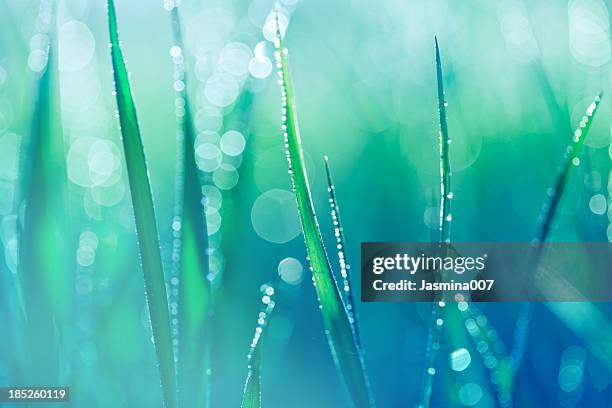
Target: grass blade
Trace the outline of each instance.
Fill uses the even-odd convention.
[[[374,405],[370,392],[362,355],[356,340],[355,333],[348,316],[323,243],[311,196],[306,169],[304,163],[292,85],[287,60],[287,49],[284,48],[277,17],[277,30],[275,55],[281,88],[282,108],[282,130],[284,134],[290,173],[302,227],[303,234],[326,331],[334,360],[354,405],[361,407],[365,407]]]
[[[534,241],[536,245],[531,262],[535,270],[539,262],[541,254],[541,244],[547,240],[554,219],[568,181],[574,168],[580,165],[580,154],[598,107],[603,96],[602,91],[588,107],[572,137],[572,142],[567,148],[559,169],[559,174],[555,183],[547,192],[547,200],[543,206],[538,220],[541,226],[540,230]],[[510,382],[510,387],[514,386],[514,378],[520,365],[526,347],[528,330],[532,312],[532,307],[530,303],[525,303],[518,318],[514,336],[515,341],[509,354],[514,376]]]
[[[108,11],[112,66],[122,138],[138,238],[146,293],[146,298],[150,316],[155,348],[158,360],[165,408],[172,408],[176,407],[175,372],[168,306],[164,276],[162,267],[158,234],[148,173],[135,107],[130,86],[129,79],[118,37],[115,6],[113,0],[108,0]]]
[[[328,187],[330,208],[335,237],[336,237],[338,253],[340,273],[342,279],[343,285],[342,291],[345,295],[345,304],[350,322],[353,326],[357,343],[360,348],[362,348],[357,319],[357,312],[355,306],[351,281],[350,265],[345,252],[345,243],[344,232],[341,220],[340,211],[337,200],[335,191],[335,187],[331,173],[328,157],[324,157]]]
[[[438,103],[439,121],[439,152],[440,158],[439,162],[440,182],[440,191],[439,242],[450,242],[450,228],[452,219],[451,208],[451,200],[453,196],[451,189],[451,172],[449,154],[449,147],[451,143],[448,130],[448,125],[446,109],[447,105],[445,94],[439,46],[437,37],[435,37],[435,53]]]
[[[62,334],[63,329],[69,322],[71,307],[72,284],[68,258],[68,246],[70,241],[67,235],[66,214],[67,200],[65,156],[59,111],[59,91],[57,85],[54,51],[50,42],[53,37],[52,29],[55,19],[55,1],[43,1],[40,6],[38,21],[40,32],[48,39],[48,43],[38,45],[46,60],[36,70],[38,75],[30,139],[27,143],[21,159],[21,182],[20,191],[25,201],[23,224],[19,239],[19,268],[25,311],[24,336],[26,340],[27,366],[24,372],[27,383],[56,383],[66,378],[67,374],[62,349],[65,345]]]
[[[273,287],[268,285],[262,285],[262,307],[258,315],[257,325],[250,347],[248,357],[248,372],[244,388],[241,408],[261,408],[261,381],[260,368],[261,360],[260,343],[265,329],[269,322],[273,310],[275,306],[275,302],[272,298],[275,292]]]
[[[187,94],[184,48],[178,7],[176,3],[170,10],[174,44],[171,51],[174,65],[174,80],[183,82],[180,87],[176,87],[175,101],[177,125],[177,144],[179,155],[177,162],[177,199],[175,220],[175,233],[180,236],[175,252],[178,256],[174,257],[173,274],[178,280],[178,359],[177,364],[179,407],[199,406],[206,407],[210,402],[210,364],[208,360],[210,345],[210,337],[207,333],[210,329],[211,311],[211,286],[209,280],[208,238],[206,220],[204,215],[203,198],[194,151],[195,136],[191,108]]]
[[[451,188],[451,172],[449,154],[449,146],[451,142],[449,135],[446,109],[447,105],[445,94],[439,45],[437,37],[435,37],[435,64],[437,84],[437,91],[439,122],[439,163],[440,185],[440,200],[438,242],[443,243],[450,242],[450,226],[452,221],[451,208],[451,202],[453,195]],[[441,333],[443,326],[436,323],[443,320],[437,318],[442,311],[443,302],[432,304],[432,312],[426,352],[426,368],[424,376],[421,400],[421,407],[429,408],[432,393],[437,351],[440,347]]]
[[[588,107],[584,116],[582,117],[578,127],[574,132],[572,142],[567,149],[562,163],[559,168],[560,172],[554,186],[548,192],[548,199],[542,210],[540,217],[541,225],[541,229],[537,238],[537,243],[542,243],[547,239],[553,219],[569,178],[575,167],[579,166],[580,162],[580,155],[584,142],[592,123],[593,119],[602,97],[604,93],[600,93]]]

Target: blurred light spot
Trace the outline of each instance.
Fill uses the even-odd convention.
[[[249,65],[249,71],[251,75],[255,78],[259,79],[263,79],[267,77],[271,74],[273,68],[272,63],[270,59],[266,57],[261,58],[255,57],[250,60]]]
[[[586,187],[594,191],[597,191],[601,189],[602,185],[602,178],[600,172],[596,170],[593,170],[584,175],[584,183]]]
[[[119,181],[121,167],[120,152],[116,145],[111,141],[84,136],[76,139],[70,145],[67,157],[68,177],[74,183],[82,187],[109,186]]]
[[[222,152],[230,156],[236,156],[240,155],[243,151],[245,147],[245,138],[241,133],[237,131],[232,130],[225,133],[221,138],[220,144]]]
[[[17,215],[13,214],[14,215],[7,215],[1,218],[0,225],[0,239],[5,246],[10,240],[17,238],[17,225],[18,219]]]
[[[289,284],[294,285],[299,285],[302,281],[303,267],[299,260],[289,257],[280,261],[278,267],[278,271],[279,275],[283,281]]]
[[[506,43],[506,47],[510,55],[517,60],[524,63],[530,62],[538,55],[539,51],[537,44],[535,40],[527,11],[522,3],[514,0],[506,0],[499,5],[497,10],[502,34]]]
[[[79,244],[82,245],[87,245],[93,248],[97,248],[99,242],[98,239],[97,235],[93,232],[89,230],[86,230],[81,233],[79,240]]]
[[[233,42],[226,45],[221,52],[218,63],[220,69],[238,78],[243,78],[247,75],[249,62],[251,58],[251,49],[245,44],[238,42]]]
[[[69,72],[75,72],[83,68],[90,63],[93,58],[95,49],[95,39],[89,28],[82,22],[76,20],[72,20],[63,24],[59,30],[59,67],[60,71]]]
[[[586,353],[583,348],[575,346],[570,346],[563,352],[561,360],[558,378],[559,387],[564,391],[568,393],[574,391],[581,385],[583,378],[584,370],[583,370],[586,357]]]
[[[93,183],[89,175],[88,161],[90,148],[97,140],[97,139],[90,137],[80,137],[72,142],[69,149],[67,157],[67,170],[69,179],[76,184],[83,187],[89,187],[93,185]]]
[[[450,365],[451,369],[458,372],[463,371],[470,365],[471,361],[471,356],[468,350],[464,348],[460,348],[450,353]]]
[[[0,180],[0,215],[7,215],[12,211],[15,198],[15,187],[13,183]]]
[[[97,71],[94,67],[89,66],[84,69],[74,73],[62,73],[60,76],[61,98],[61,106],[63,110],[70,112],[82,112],[94,106],[101,93],[101,85]]]
[[[608,10],[604,2],[600,0],[571,0],[568,7],[569,21],[569,36],[570,50],[574,58],[579,62],[585,65],[596,67],[602,66],[610,60],[611,54],[609,35],[609,15]]]
[[[194,72],[197,79],[201,82],[205,82],[212,74],[214,70],[216,63],[216,59],[214,56],[205,54],[207,55],[202,55],[197,58],[196,63],[194,68]]]
[[[260,41],[255,45],[253,53],[255,58],[269,58],[271,54],[273,46],[268,42],[266,41]]]
[[[233,103],[236,99],[239,93],[239,85],[237,80],[231,75],[224,73],[217,73],[212,75],[206,82],[204,93],[207,99],[214,105],[220,107],[225,107]]]
[[[121,167],[120,152],[116,145],[112,142],[108,140],[96,140],[91,146],[89,150],[88,157],[89,177],[94,185],[106,185],[115,183],[119,180]],[[115,176],[114,180],[110,179]]]
[[[231,189],[237,185],[239,178],[238,172],[236,168],[231,165],[223,163],[219,168],[214,171],[213,176],[213,182],[218,188],[223,190],[227,190]]]
[[[196,155],[196,161],[198,166],[202,171],[206,172],[210,172],[214,171],[220,167],[222,158],[220,148],[215,144],[206,142],[198,145],[197,146],[195,151]]]
[[[79,265],[84,266],[90,266],[94,263],[95,259],[95,251],[92,247],[85,245],[78,247],[77,254],[77,261]]]
[[[8,180],[8,181],[17,179],[18,173],[18,161],[21,141],[21,137],[13,133],[6,133],[0,137],[0,179]]]
[[[47,64],[47,52],[43,50],[36,49],[31,51],[28,57],[28,67],[34,72],[42,72]]]
[[[256,233],[262,238],[270,242],[282,244],[290,241],[298,236],[301,231],[301,227],[297,211],[296,199],[294,194],[286,190],[276,189],[271,189],[260,195],[255,201],[251,210],[251,222]]]
[[[101,185],[93,186],[91,190],[91,196],[96,203],[103,206],[109,207],[113,206],[117,204],[122,200],[126,193],[126,186],[123,180],[119,179],[118,182],[114,183],[110,185]]]
[[[220,229],[222,221],[221,215],[217,209],[213,207],[207,207],[206,210],[206,215],[207,229],[208,235],[212,235],[216,233]]]
[[[478,384],[474,383],[466,383],[460,387],[459,392],[459,399],[463,405],[470,407],[476,405],[481,400],[483,396],[483,392],[481,388]]]
[[[9,240],[5,244],[5,251],[4,255],[7,266],[12,273],[16,273],[18,264],[19,254],[19,244],[18,239],[14,238]]]
[[[591,211],[595,214],[600,215],[602,215],[606,213],[607,207],[606,197],[602,194],[597,194],[593,196],[592,196],[590,200],[589,201],[589,207]]]
[[[287,27],[289,21],[288,17],[283,10],[278,10],[270,13],[267,18],[262,29],[263,35],[265,39],[271,42],[275,42],[277,26],[276,21],[276,17],[278,14],[278,24],[282,38],[284,38]]]
[[[220,209],[222,204],[222,194],[220,190],[214,186],[210,185],[206,185],[202,187],[202,193],[204,197],[205,201],[205,206],[213,208]]]
[[[195,118],[195,122],[197,130],[201,132],[204,131],[211,131],[216,132],[221,128],[222,124],[222,115],[219,109],[215,107],[206,107],[197,111]]]

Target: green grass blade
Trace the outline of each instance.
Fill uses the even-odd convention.
[[[260,372],[261,356],[260,345],[265,329],[268,324],[275,306],[275,302],[273,298],[275,291],[273,287],[268,285],[262,285],[262,306],[258,316],[257,325],[250,347],[248,355],[248,371],[243,393],[241,408],[261,408],[261,377]]]
[[[29,364],[25,371],[28,382],[56,383],[67,374],[62,362],[62,329],[68,322],[71,309],[72,284],[68,260],[69,240],[66,219],[67,198],[65,158],[59,106],[59,99],[54,51],[49,43],[41,48],[47,59],[40,72],[37,84],[30,138],[27,142],[21,162],[21,182],[20,191],[25,201],[25,207],[22,230],[20,234],[19,269],[22,286],[26,321],[24,325]],[[54,38],[51,28],[55,13],[55,3],[48,1],[41,4],[39,22],[45,28],[40,31],[50,38]],[[46,23],[42,23],[42,14]]]
[[[588,107],[584,116],[582,117],[578,127],[574,132],[572,142],[567,148],[563,161],[560,167],[559,175],[553,188],[548,191],[549,198],[544,206],[540,217],[541,223],[541,229],[536,241],[540,243],[545,241],[549,234],[551,225],[556,213],[557,208],[563,195],[567,182],[574,168],[580,164],[580,154],[585,140],[602,97],[604,93],[600,93]]]
[[[435,39],[435,53],[438,103],[439,123],[439,152],[440,158],[439,162],[440,180],[440,205],[439,228],[440,235],[439,242],[450,242],[450,228],[452,219],[451,208],[451,200],[453,196],[451,189],[451,172],[449,154],[449,146],[451,142],[449,135],[446,108],[447,104],[445,96],[443,77],[439,46],[437,36]]]
[[[178,126],[177,133],[178,158],[177,163],[177,197],[174,233],[180,234],[179,246],[174,248],[178,256],[174,257],[173,274],[178,280],[178,352],[177,371],[179,406],[184,407],[198,406],[205,407],[210,404],[210,363],[208,359],[210,347],[210,336],[206,333],[210,330],[211,304],[211,286],[209,280],[208,237],[202,191],[194,151],[195,135],[190,104],[186,89],[187,80],[184,50],[178,5],[174,5],[170,10],[173,35],[172,55],[174,66],[174,81],[182,81],[182,86],[178,87],[175,95],[176,117]]]
[[[572,137],[572,142],[567,148],[559,169],[559,174],[554,185],[547,193],[547,199],[540,213],[539,220],[541,227],[534,241],[537,246],[533,254],[531,264],[536,268],[541,257],[540,245],[547,240],[550,230],[567,183],[574,168],[580,165],[580,154],[598,107],[603,96],[602,91],[588,107]],[[532,312],[531,303],[525,303],[520,313],[515,331],[515,341],[510,352],[513,371],[513,377],[510,382],[510,387],[514,385],[514,378],[522,360],[527,340],[527,333]]]
[[[108,0],[109,29],[111,48],[111,55],[117,103],[127,170],[133,206],[145,284],[146,298],[150,316],[154,342],[159,365],[164,404],[168,408],[174,408],[176,404],[174,360],[170,327],[170,323],[164,276],[162,267],[158,234],[148,173],[135,107],[130,86],[128,74],[120,46],[117,30],[116,13],[113,0]]]
[[[248,372],[244,388],[241,408],[261,408],[261,386],[260,363],[260,352],[257,348],[249,360]]]
[[[359,331],[357,313],[354,300],[351,279],[350,265],[345,250],[346,247],[345,242],[344,231],[341,220],[340,209],[338,204],[335,190],[336,190],[330,168],[328,157],[324,157],[327,181],[332,222],[337,245],[339,266],[343,285],[342,291],[345,295],[345,304],[350,321],[353,326],[358,347],[362,347]]]
[[[437,91],[439,122],[439,163],[440,185],[440,199],[438,243],[450,242],[450,227],[452,219],[450,203],[453,197],[451,189],[451,172],[449,154],[449,146],[451,142],[449,135],[446,109],[447,105],[444,88],[443,73],[438,40],[435,36],[435,64],[437,84]],[[429,408],[435,371],[436,354],[439,348],[442,329],[442,325],[437,324],[438,316],[442,311],[439,303],[434,303],[432,307],[432,312],[426,351],[426,367],[423,382],[421,400],[421,407]]]
[[[276,50],[275,55],[281,87],[282,109],[282,129],[285,140],[290,173],[302,227],[303,234],[326,331],[334,360],[354,404],[359,407],[373,406],[373,399],[370,394],[369,385],[361,352],[357,344],[354,330],[347,315],[322,239],[311,196],[306,169],[304,163],[292,85],[287,60],[287,50],[283,44],[277,20],[277,37],[275,42]]]

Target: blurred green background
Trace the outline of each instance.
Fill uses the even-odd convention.
[[[603,90],[605,94],[587,141],[581,164],[570,181],[551,235],[551,241],[612,241],[611,106],[610,2],[601,0],[411,1],[281,0],[278,5],[289,51],[307,167],[322,230],[333,259],[334,238],[328,208],[323,156],[329,155],[342,211],[349,260],[357,271],[361,241],[429,241],[437,225],[438,163],[438,126],[433,38],[438,35],[445,74],[453,175],[453,241],[530,241],[537,232],[539,212],[573,132],[594,96]],[[204,179],[212,271],[218,275],[212,346],[212,407],[239,406],[247,367],[246,357],[259,309],[261,284],[281,278],[276,308],[262,347],[263,402],[266,407],[341,407],[348,406],[330,355],[310,277],[280,131],[280,96],[273,65],[274,1],[183,0],[180,9],[187,53],[188,85],[197,128],[196,155]],[[65,381],[72,387],[72,407],[158,407],[161,400],[122,148],[115,114],[105,0],[59,0],[56,27],[58,87],[68,181],[65,246],[71,258],[73,320],[62,327],[70,347],[64,351]],[[35,73],[40,67],[39,1],[0,0],[0,234],[3,246],[0,279],[0,385],[13,385],[18,371],[14,341],[18,274],[17,233],[22,205],[18,190],[20,150],[32,124]],[[514,399],[515,406],[607,406],[612,397],[612,351],[609,304],[535,306],[524,362],[519,371]],[[176,130],[170,18],[162,1],[116,1],[119,29],[134,92],[154,196],[164,264],[169,274],[172,258]],[[359,304],[361,330],[373,392],[380,407],[417,406],[423,373],[429,306],[413,304]],[[469,368],[458,374],[449,369],[447,349],[441,352],[438,364],[442,373],[434,385],[433,406],[497,406],[494,387],[473,344],[464,345],[472,356]],[[483,305],[482,309],[510,349],[518,304]]]

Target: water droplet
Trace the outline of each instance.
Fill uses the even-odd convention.
[[[450,353],[450,361],[449,361],[451,369],[458,372],[463,371],[470,365],[471,361],[471,356],[468,350],[464,348],[460,348]]]

